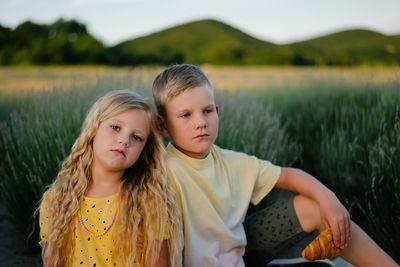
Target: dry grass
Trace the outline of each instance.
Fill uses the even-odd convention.
[[[330,83],[334,85],[380,86],[389,83],[400,83],[400,68],[373,68],[369,67],[357,68],[336,68],[294,67],[219,67],[204,65],[203,69],[216,89],[225,89],[233,91],[258,89],[307,87],[320,83]],[[142,86],[149,88],[155,76],[163,68],[155,67],[122,68],[99,66],[60,66],[58,67],[0,67],[0,93],[18,95],[28,91],[50,91],[54,88],[63,89],[83,89],[95,85],[99,79],[105,76],[111,76],[115,79],[125,79],[129,77],[135,80],[140,80]]]
[[[331,83],[332,85],[365,86],[378,86],[390,83],[400,83],[400,68],[385,68],[381,67],[377,68],[366,67],[360,68],[344,68],[292,67],[221,67],[205,66],[203,69],[209,77],[215,88],[232,90],[267,89],[305,87],[311,86],[322,83]]]
[[[63,66],[41,67],[33,66],[35,67],[0,67],[0,93],[8,95],[22,95],[27,92],[52,91],[55,87],[59,90],[82,89],[95,86],[99,80],[108,76],[113,78],[114,80],[130,78],[134,80],[140,79],[147,87],[150,84],[157,70],[156,68],[122,68],[99,66]]]

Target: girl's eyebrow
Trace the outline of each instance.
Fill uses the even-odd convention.
[[[113,122],[122,123],[122,121],[115,119],[109,119],[109,122]]]
[[[133,134],[138,135],[145,136],[146,134],[142,131],[138,129],[134,129],[132,132]]]
[[[145,133],[139,129],[135,128],[132,131],[132,133],[137,134],[143,135],[144,137]],[[117,119],[110,119],[109,121],[110,123],[114,123],[116,122],[118,123],[123,124],[125,123]]]

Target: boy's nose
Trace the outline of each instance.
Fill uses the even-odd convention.
[[[203,116],[198,116],[195,121],[194,124],[195,128],[202,128],[206,126],[207,122],[205,117]]]

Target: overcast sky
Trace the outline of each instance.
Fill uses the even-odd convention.
[[[358,28],[369,29],[381,32],[385,34],[400,34],[400,0],[252,0],[134,0],[0,0],[0,25],[13,28],[23,21],[29,20],[39,23],[52,23],[59,18],[78,20],[86,25],[90,33],[108,45],[112,45],[133,38],[146,35],[173,26],[196,20],[208,18],[220,20],[260,39],[280,44],[304,40],[340,30]]]

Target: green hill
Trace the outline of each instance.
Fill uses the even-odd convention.
[[[170,28],[145,36],[123,42],[115,46],[107,48],[87,31],[86,26],[74,20],[60,20],[48,25],[35,24],[29,21],[22,23],[13,30],[0,25],[0,65],[28,65],[37,64],[41,65],[58,64],[107,64],[114,65],[169,64],[176,63],[242,65],[341,65],[345,66],[362,65],[400,65],[400,35],[388,36],[380,33],[367,30],[351,30],[339,32],[306,41],[283,45],[279,45],[255,38],[233,27],[218,21],[209,19],[192,22]]]
[[[125,55],[135,55],[139,60],[144,58],[165,63],[176,62],[189,62],[195,64],[207,63],[214,64],[263,64],[269,62],[277,61],[277,45],[257,39],[239,30],[228,25],[215,20],[202,20],[174,27],[155,33],[121,43],[110,49],[110,52]]]
[[[239,30],[216,20],[202,20],[174,27],[146,36],[123,42],[109,49],[110,53],[120,55],[117,59],[152,62],[161,62],[165,64],[176,62],[187,62],[195,64],[209,63],[214,64],[258,64],[281,65],[376,65],[398,65],[400,61],[400,38],[393,36],[388,36],[368,30],[348,30],[309,40],[285,45],[278,45],[254,38]],[[122,61],[115,64],[123,64],[128,63]]]
[[[392,36],[387,36],[380,33],[367,30],[348,30],[321,37],[289,45],[300,62],[319,65],[359,65],[364,64],[371,65],[380,64],[391,65],[400,63],[400,39]]]

